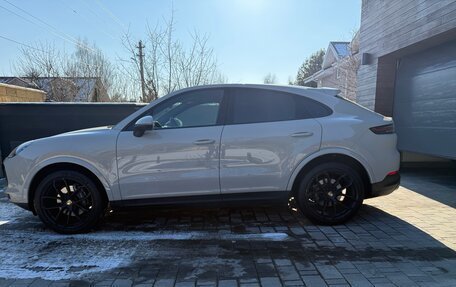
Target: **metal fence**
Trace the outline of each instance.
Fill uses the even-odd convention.
[[[140,108],[144,106],[143,104],[125,103],[0,103],[0,165],[4,158],[17,146],[25,141],[50,136],[69,131],[100,126],[113,125]],[[0,177],[3,177],[3,165],[0,169]]]

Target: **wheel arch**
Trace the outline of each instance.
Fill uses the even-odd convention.
[[[107,205],[109,198],[108,193],[109,191],[100,179],[93,171],[86,167],[76,163],[70,162],[58,162],[49,164],[43,167],[36,172],[30,182],[28,190],[28,206],[31,211],[35,214],[34,203],[34,195],[39,184],[48,174],[54,171],[65,170],[71,170],[80,172],[88,177],[93,180],[93,181],[97,187],[101,192],[101,194]]]
[[[358,170],[363,180],[365,187],[366,195],[365,193],[365,198],[368,198],[371,192],[371,171],[368,165],[362,161],[359,157],[350,154],[339,152],[332,152],[319,154],[307,159],[300,164],[295,170],[292,176],[289,181],[287,188],[290,194],[290,197],[294,195],[299,185],[300,180],[305,172],[322,163],[329,162],[337,162],[351,165]]]

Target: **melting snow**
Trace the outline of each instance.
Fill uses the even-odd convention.
[[[100,231],[86,234],[72,235],[62,235],[42,229],[42,225],[37,218],[30,213],[0,199],[0,278],[33,278],[37,277],[50,280],[71,279],[88,277],[117,268],[128,266],[138,260],[148,260],[152,258],[161,258],[177,261],[181,264],[187,264],[195,268],[192,272],[192,276],[197,276],[205,272],[209,266],[218,265],[228,269],[234,276],[241,276],[244,271],[240,260],[228,258],[219,258],[220,253],[230,253],[219,246],[215,251],[209,248],[204,249],[204,254],[200,254],[191,247],[192,241],[197,240],[258,241],[275,241],[294,240],[285,233],[232,233],[225,231],[173,231]],[[172,246],[159,242],[176,241]]]

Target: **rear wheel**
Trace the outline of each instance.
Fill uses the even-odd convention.
[[[297,202],[302,213],[312,221],[318,224],[331,225],[344,223],[357,213],[363,202],[364,198],[364,185],[361,177],[359,173],[356,169],[349,165],[341,163],[324,163],[313,168],[302,178],[297,195]]]
[[[35,210],[46,226],[60,233],[69,234],[86,232],[95,227],[103,214],[105,203],[95,183],[88,177],[80,172],[69,170],[54,172],[45,177],[38,186],[34,198]]]

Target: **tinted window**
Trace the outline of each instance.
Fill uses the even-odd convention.
[[[231,92],[232,101],[232,106],[229,117],[229,123],[236,124],[249,123],[268,122],[294,120],[325,116],[332,112],[326,106],[305,97],[282,92],[258,89],[237,89]]]
[[[163,129],[170,128],[174,128],[191,127],[216,125],[223,95],[223,90],[210,89],[212,90],[206,90],[194,91],[175,96],[153,108],[152,112],[150,113]]]
[[[332,114],[332,110],[330,108],[323,104],[311,99],[307,98],[303,96],[296,96],[296,105],[298,114],[297,117],[301,119],[310,118],[315,118],[324,117],[329,115]]]

